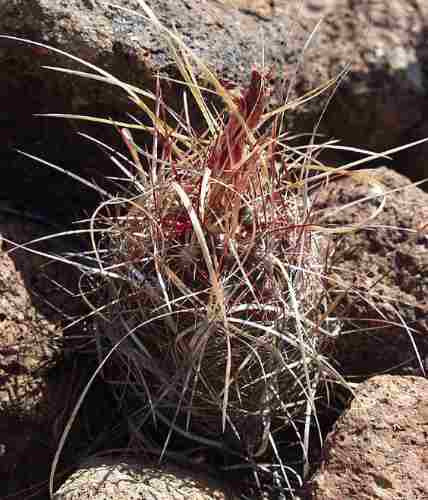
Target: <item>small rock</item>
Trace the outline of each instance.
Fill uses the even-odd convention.
[[[321,469],[312,480],[310,499],[315,500],[371,500],[375,499],[392,500],[425,500],[428,496],[428,463],[427,446],[428,424],[428,380],[421,377],[377,376],[358,386],[356,397],[349,408],[340,418],[325,442],[324,459]]]
[[[116,460],[112,458],[104,459],[99,458],[92,460],[85,464],[66,481],[54,495],[54,500],[104,500],[108,498],[116,500],[183,500],[187,499],[198,500],[232,500],[233,498],[225,489],[206,477],[170,466],[145,467],[141,464],[120,459]]]

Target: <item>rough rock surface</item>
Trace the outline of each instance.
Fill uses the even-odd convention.
[[[195,473],[189,473],[173,467],[148,467],[121,459],[117,460],[111,459],[96,459],[85,464],[64,483],[54,496],[54,500],[103,500],[107,498],[118,500],[182,500],[186,499],[203,500],[232,500],[233,498],[226,490],[211,480]]]
[[[339,309],[341,317],[349,318],[336,347],[335,358],[347,374],[366,376],[386,370],[392,370],[396,373],[421,373],[420,363],[428,371],[428,231],[428,194],[411,184],[409,180],[386,167],[365,172],[372,178],[377,179],[387,194],[385,207],[377,217],[370,222],[367,228],[343,236],[334,256],[332,274],[336,280],[334,288],[339,292],[348,291]],[[366,220],[379,205],[380,201],[366,177],[361,182],[351,177],[331,182],[316,198],[314,209],[325,210],[325,224],[346,225]],[[334,213],[335,209],[367,197],[372,198]],[[417,346],[421,359],[417,359],[410,335]]]
[[[313,2],[309,0],[297,1],[292,3],[296,10],[300,4],[302,14],[294,13],[293,18],[298,17],[304,30],[312,30],[314,19],[304,14],[312,3],[324,5],[324,20],[305,55],[297,85],[299,93],[312,88],[329,78],[335,77],[349,63],[349,72],[343,80],[323,119],[321,129],[329,137],[334,136],[347,145],[354,145],[379,151],[425,137],[427,132],[420,127],[428,121],[427,107],[428,83],[427,79],[428,61],[428,51],[425,43],[428,29],[428,3],[423,0],[404,2],[397,0],[333,0],[329,2]],[[420,146],[406,154],[402,154],[398,163],[399,171],[414,180],[428,177],[428,169],[422,157],[419,163],[413,161],[417,152],[426,150],[426,146]],[[318,100],[314,106],[321,106]]]
[[[41,312],[40,308],[35,305],[35,297],[29,291],[30,287],[36,290],[43,281],[34,267],[34,261],[41,260],[24,254],[9,255],[2,253],[10,247],[5,241],[1,241],[0,254],[0,449],[0,475],[2,479],[0,486],[0,496],[20,490],[26,483],[28,477],[25,471],[30,453],[39,456],[37,464],[32,464],[33,481],[38,478],[39,466],[44,460],[43,456],[49,447],[49,432],[46,428],[50,413],[46,403],[47,382],[46,377],[47,368],[52,365],[59,350],[62,337],[62,331],[59,325]],[[38,225],[20,222],[15,218],[0,212],[0,238],[18,239],[22,242],[41,235]]]
[[[12,259],[7,255],[0,255],[0,405],[0,409],[20,408],[26,412],[31,412],[37,404],[42,395],[42,390],[43,383],[40,374],[45,366],[49,365],[58,351],[62,335],[60,328],[41,315],[34,306],[21,274]]]
[[[55,280],[71,287],[72,273],[63,267],[53,264],[47,265],[48,259],[20,250],[7,254],[12,247],[7,240],[23,243],[45,235],[50,230],[43,225],[12,214],[9,208],[3,202],[0,206],[0,478],[0,498],[15,494],[15,498],[25,498],[24,494],[17,493],[27,487],[35,487],[27,491],[28,495],[40,489],[39,481],[46,480],[58,436],[62,428],[64,415],[67,405],[72,403],[73,391],[78,388],[69,386],[77,380],[76,376],[69,372],[59,377],[57,365],[63,343],[64,313],[70,321],[73,313],[77,313],[77,306],[70,295],[62,294],[51,280]],[[52,244],[45,243],[33,248],[46,251],[53,251]]]
[[[117,134],[111,127],[96,127],[80,122],[55,121],[31,117],[33,113],[55,112],[85,114],[124,119],[127,111],[142,119],[142,113],[132,105],[126,95],[107,85],[40,69],[41,65],[73,66],[65,57],[55,56],[43,49],[0,39],[0,70],[8,76],[0,81],[0,96],[4,105],[0,118],[3,139],[0,155],[10,178],[6,191],[0,187],[0,195],[29,204],[58,217],[77,217],[72,212],[82,213],[85,202],[93,206],[92,192],[80,186],[78,196],[69,180],[45,167],[34,167],[34,162],[11,151],[13,146],[40,156],[100,182],[111,166],[111,162],[92,144],[74,135],[77,129],[93,134],[109,144],[120,144]],[[118,77],[147,89],[153,89],[155,73],[178,77],[166,45],[151,23],[133,14],[108,7],[108,2],[98,1],[0,0],[0,33],[12,34],[47,43],[76,55],[109,71]],[[262,46],[265,39],[265,58],[280,65],[294,58],[296,51],[289,46],[295,39],[288,39],[286,18],[262,19],[249,10],[235,8],[228,3],[205,0],[156,0],[149,5],[169,28],[173,22],[187,44],[196,54],[222,77],[239,82],[246,81],[253,63],[261,62]],[[163,98],[182,111],[181,88],[170,82],[163,85]],[[118,0],[116,4],[136,11],[139,4],[134,0]],[[45,186],[43,192],[34,188],[35,183]]]
[[[428,428],[428,380],[421,377],[378,376],[371,379],[359,386],[356,397],[347,411],[340,417],[326,441],[324,452],[324,459],[320,472],[316,473],[312,483],[310,499],[315,500],[336,500],[340,499],[353,500],[423,500],[428,498],[428,459],[427,450]]]

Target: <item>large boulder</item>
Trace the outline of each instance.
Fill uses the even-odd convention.
[[[9,182],[0,188],[0,195],[34,207],[57,218],[77,218],[87,206],[93,207],[98,195],[82,186],[71,183],[65,177],[16,154],[12,149],[16,147],[37,155],[103,184],[112,163],[91,143],[76,136],[76,130],[85,131],[114,146],[121,144],[116,131],[109,126],[92,126],[80,122],[52,121],[31,115],[46,112],[87,114],[128,120],[126,112],[142,119],[142,114],[129,100],[125,94],[112,87],[84,79],[40,69],[43,64],[86,69],[42,48],[0,39],[0,71],[5,75],[0,84],[2,103],[1,123],[3,135],[0,157]],[[0,32],[46,43],[84,59],[144,89],[154,89],[155,74],[177,78],[177,70],[166,44],[152,23],[137,15],[142,12],[136,0],[118,0],[117,5],[132,10],[135,14],[111,7],[108,2],[76,0],[65,2],[46,0],[0,0]],[[276,62],[280,68],[297,53],[289,45],[295,43],[288,35],[287,21],[283,16],[266,19],[255,16],[253,11],[236,8],[228,2],[222,3],[205,0],[157,0],[149,4],[166,26],[175,25],[188,47],[223,78],[241,83],[247,80],[252,64],[262,62],[263,45],[267,63]],[[182,86],[162,81],[164,99],[182,111]],[[43,185],[43,190],[33,188]]]
[[[308,499],[316,500],[336,500],[340,499],[353,500],[422,500],[428,498],[428,460],[427,453],[428,415],[428,380],[421,377],[377,376],[360,385],[355,398],[350,407],[338,420],[326,441],[324,451],[324,458],[320,471],[315,474]]]
[[[60,327],[45,316],[35,306],[31,293],[28,289],[25,280],[40,282],[39,276],[29,274],[31,257],[16,262],[8,254],[2,253],[0,257],[0,405],[3,411],[13,408],[19,408],[29,413],[36,407],[43,392],[43,383],[40,375],[43,371],[53,360],[60,347],[62,339],[62,331]],[[6,231],[4,225],[0,222],[1,234],[10,236],[10,231]],[[18,267],[24,262],[25,269]]]
[[[327,138],[336,137],[346,144],[380,151],[426,137],[428,82],[426,77],[428,66],[428,51],[426,45],[428,26],[428,3],[423,0],[404,2],[397,0],[336,0],[325,2],[309,0],[297,0],[293,2],[278,2],[291,10],[290,18],[297,19],[303,33],[312,30],[316,19],[307,15],[310,6],[314,4],[324,6],[320,12],[325,16],[302,60],[301,70],[296,83],[296,89],[300,93],[313,88],[329,78],[333,78],[349,63],[349,69],[328,106],[319,129],[325,133]],[[423,156],[426,146],[420,146],[400,156],[397,167],[400,172],[414,180],[428,177],[428,166]],[[320,109],[320,99],[309,104],[315,107],[314,112]],[[309,113],[309,118],[313,119],[314,113]]]

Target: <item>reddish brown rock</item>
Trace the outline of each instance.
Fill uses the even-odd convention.
[[[348,225],[366,221],[379,206],[381,198],[376,197],[375,187],[369,184],[368,179],[376,179],[386,194],[385,208],[361,230],[333,238],[338,244],[332,259],[332,278],[336,281],[332,288],[339,294],[345,293],[337,312],[346,322],[336,346],[335,359],[346,374],[365,377],[386,371],[421,374],[423,369],[427,372],[428,346],[428,234],[426,230],[428,195],[418,187],[413,186],[408,179],[386,168],[380,168],[365,172],[365,177],[361,182],[351,177],[333,181],[316,197],[314,208],[325,213],[324,223],[334,226]],[[368,197],[370,198],[338,212],[338,208]],[[416,355],[415,347],[417,347],[420,359]]]
[[[334,136],[346,144],[380,151],[427,136],[420,127],[428,121],[426,70],[428,66],[428,51],[425,44],[428,27],[428,3],[423,0],[404,2],[397,0],[364,0],[357,2],[353,0],[333,0],[329,2],[306,0],[296,0],[292,2],[278,2],[279,7],[288,8],[288,17],[294,20],[304,32],[311,31],[320,16],[307,15],[315,12],[314,7],[323,5],[319,12],[325,16],[303,59],[297,83],[298,94],[311,89],[330,78],[335,78],[349,63],[349,69],[329,105],[321,123],[321,129],[328,138]],[[400,172],[414,180],[428,177],[428,171],[425,161],[413,162],[416,153],[425,148],[421,146],[407,155],[403,154],[398,165]],[[308,105],[318,114],[321,104],[319,98]]]
[[[46,310],[47,303],[42,304],[42,299],[36,295],[42,282],[46,288],[48,283],[40,268],[42,258],[29,254],[25,254],[23,250],[18,251],[16,255],[4,253],[13,247],[3,240],[0,255],[0,402],[2,409],[18,408],[30,414],[37,406],[43,392],[42,374],[53,362],[60,349],[62,342],[62,330],[59,324],[51,320],[41,312],[40,306]],[[24,222],[3,213],[0,207],[0,238],[24,242],[41,235],[40,229],[37,225]]]
[[[287,20],[289,35],[297,41],[295,60],[286,60],[283,70],[287,79],[293,80],[296,68],[293,61],[298,60],[298,72],[293,93],[300,95],[339,75],[342,70],[349,65],[346,76],[342,79],[323,117],[320,129],[329,137],[334,136],[346,144],[373,149],[378,151],[425,136],[427,89],[426,69],[428,64],[428,53],[425,42],[428,25],[428,4],[423,0],[412,2],[402,2],[398,0],[364,0],[357,2],[353,0],[277,0],[273,1],[241,0],[230,0],[230,3],[255,13],[264,11],[265,15]],[[332,93],[328,92],[322,99],[315,99],[296,110],[297,124],[308,130],[312,128],[323,107]],[[406,164],[400,163],[401,172],[413,179],[419,179],[428,175],[424,160],[416,164],[403,154]],[[321,21],[303,55],[300,51],[322,17]]]
[[[423,500],[428,498],[428,459],[427,450],[428,428],[428,380],[420,377],[379,376],[371,379],[359,386],[356,397],[349,408],[339,419],[326,441],[322,466],[313,479],[310,498],[314,500],[392,500]]]

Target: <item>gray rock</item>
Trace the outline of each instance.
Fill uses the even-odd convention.
[[[11,148],[18,147],[101,183],[105,175],[112,171],[111,162],[91,144],[75,135],[76,129],[85,131],[114,146],[121,144],[116,131],[107,126],[92,126],[79,122],[55,121],[32,117],[33,113],[55,112],[85,114],[124,119],[129,112],[141,119],[143,114],[131,104],[127,96],[106,85],[40,69],[41,65],[77,66],[63,57],[56,56],[41,48],[0,39],[0,69],[6,77],[0,83],[0,95],[4,96],[0,120],[3,136],[0,157],[9,177],[8,186],[0,188],[0,195],[13,199],[20,198],[23,202],[56,217],[75,218],[85,206],[93,207],[97,199],[91,191],[71,183],[63,177],[18,156]],[[49,44],[96,64],[120,78],[146,89],[154,89],[154,76],[157,72],[172,77],[178,77],[165,43],[151,23],[136,15],[108,7],[108,2],[75,0],[69,2],[46,0],[0,0],[0,33],[10,34]],[[204,0],[158,0],[149,4],[167,27],[175,25],[188,47],[223,78],[239,82],[246,81],[252,64],[261,63],[263,50],[266,63],[275,65],[282,71],[285,62],[295,59],[294,38],[288,38],[288,23],[284,16],[262,17],[247,9],[237,9],[227,3]],[[163,85],[163,97],[170,104],[182,111],[181,87],[170,82]],[[138,11],[138,1],[118,0],[115,4]],[[40,190],[34,189],[35,185],[43,186],[43,196]],[[148,139],[137,135],[140,142]]]
[[[125,459],[101,458],[89,461],[67,479],[54,496],[54,500],[105,500],[109,499],[120,500],[183,500],[187,499],[202,500],[233,500],[233,497],[225,489],[206,477],[169,466],[156,467],[139,464],[134,461],[129,462]]]

